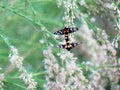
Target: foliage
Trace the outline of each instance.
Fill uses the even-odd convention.
[[[120,53],[119,44],[120,22],[120,1],[118,0],[73,0],[12,0],[0,0],[0,61],[0,90],[27,90],[25,89],[34,90],[94,90],[119,90],[120,86],[120,61],[119,56],[120,58],[119,51]],[[80,29],[78,31],[70,35],[71,41],[77,42],[83,42],[83,44],[73,48],[70,52],[66,50],[57,47],[61,42],[64,43],[64,37],[62,36],[56,38],[53,33],[58,30],[64,28],[64,26],[76,26]],[[72,9],[69,5],[71,1],[73,6]],[[33,88],[29,87],[33,85]],[[69,14],[69,10],[71,11]]]

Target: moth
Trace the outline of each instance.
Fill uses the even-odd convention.
[[[69,28],[65,27],[64,29],[59,30],[53,33],[56,35],[69,35],[67,34],[75,32],[79,29],[77,27],[73,27]]]
[[[59,48],[61,48],[65,49],[69,51],[73,48],[83,43],[81,42],[78,42],[74,43],[67,43],[63,45],[59,45]]]

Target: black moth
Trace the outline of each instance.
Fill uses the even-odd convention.
[[[76,47],[76,46],[81,44],[83,42],[78,42],[74,43],[67,43],[64,45],[59,45],[59,48],[67,49],[69,52],[72,48]]]
[[[69,28],[65,27],[64,29],[56,31],[54,34],[57,35],[66,35],[70,33],[76,32],[78,29],[77,27],[73,27]]]

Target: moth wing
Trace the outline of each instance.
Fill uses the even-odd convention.
[[[53,33],[56,35],[63,35],[64,33],[64,29],[60,29],[62,30],[59,30]]]
[[[59,45],[59,48],[67,49],[69,52],[72,48],[71,47],[67,47],[67,45]]]
[[[69,29],[71,30],[68,32],[72,33],[78,31],[78,28],[77,27],[73,27]]]
[[[65,49],[66,47],[66,45],[59,45],[59,48],[61,48]]]
[[[72,48],[77,46],[81,44],[82,44],[82,42],[79,42],[75,43],[71,43],[72,47]]]

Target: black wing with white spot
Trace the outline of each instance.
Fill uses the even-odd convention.
[[[71,27],[73,28],[69,28],[69,33],[72,33],[78,31],[78,28],[76,27]]]
[[[82,42],[78,42],[76,43],[68,43],[65,45],[59,45],[59,48],[67,49],[69,51],[73,48],[81,44],[82,44]]]
[[[53,33],[56,35],[64,35],[64,29],[60,30],[57,31]]]
[[[65,49],[66,45],[59,45],[59,48],[61,48]]]
[[[72,47],[73,48],[83,43],[81,42],[77,42],[75,43],[70,43]]]
[[[75,32],[79,29],[77,27],[67,28],[65,27],[64,29],[56,31],[54,34],[57,35],[64,35]]]

